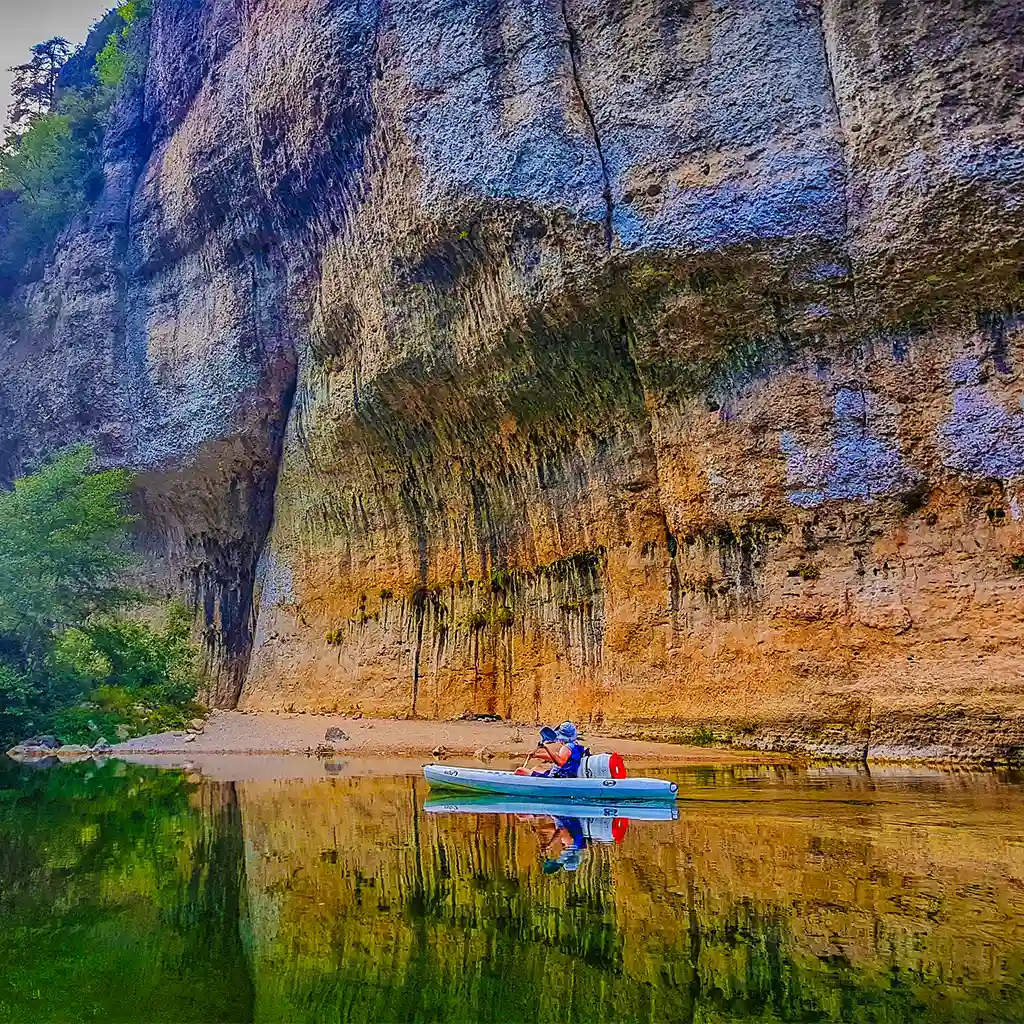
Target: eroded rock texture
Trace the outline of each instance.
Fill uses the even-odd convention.
[[[474,709],[527,719],[578,716],[637,730],[844,754],[1018,757],[1024,746],[1024,541],[1021,276],[1024,253],[1024,14],[1017,2],[876,0],[262,0],[155,0],[145,94],[126,98],[109,145],[106,192],[93,219],[70,237],[44,278],[23,289],[24,316],[10,328],[1,396],[18,466],[63,438],[89,432],[112,458],[140,468],[146,544],[164,577],[191,582],[223,665],[219,703],[443,717]]]

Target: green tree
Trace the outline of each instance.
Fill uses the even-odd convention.
[[[94,61],[90,75],[83,76],[75,89],[60,86],[60,70],[71,54],[67,42],[59,37],[34,46],[30,61],[15,68],[15,86],[10,125],[0,145],[0,300],[11,298],[27,266],[46,256],[61,231],[78,215],[86,211],[101,192],[103,142],[110,109],[124,83],[138,81],[145,66],[145,38],[139,27],[149,13],[149,0],[129,0],[116,9],[117,18],[102,19],[97,28],[106,38]]]
[[[0,496],[0,636],[15,640],[22,650],[19,668],[32,668],[46,655],[57,632],[80,623],[96,612],[110,611],[125,603],[129,596],[120,580],[130,561],[126,530],[133,521],[125,503],[131,477],[122,471],[88,472],[94,456],[88,447],[80,446],[62,454],[39,472],[18,480],[13,490]]]
[[[142,70],[136,55],[132,52],[131,39],[132,29],[141,18],[148,16],[150,9],[149,0],[129,0],[117,8],[117,13],[124,24],[122,28],[111,33],[96,59],[94,72],[97,79],[104,86],[115,88],[121,85],[129,75]]]
[[[61,68],[73,52],[71,45],[64,37],[55,37],[32,46],[29,62],[8,69],[14,75],[11,87],[12,100],[8,113],[9,126],[16,133],[20,133],[29,127],[36,118],[46,114],[52,109],[56,97],[58,76]]]
[[[128,511],[127,494],[132,479],[123,471],[90,472],[94,454],[82,445],[66,452],[35,473],[16,481],[14,490],[0,494],[0,740],[13,742],[35,731],[55,729],[66,742],[82,742],[180,727],[203,710],[195,701],[201,681],[200,654],[191,639],[191,616],[183,604],[171,604],[161,627],[115,615],[141,598],[123,585],[125,572],[132,564],[128,530],[134,518]]]

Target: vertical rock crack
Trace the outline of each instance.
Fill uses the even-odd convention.
[[[842,112],[834,66],[834,57],[830,49],[828,28],[826,23],[827,15],[824,9],[824,4],[820,3],[817,7],[818,15],[818,24],[821,40],[827,87],[835,120],[839,133],[839,141],[843,165],[843,223],[845,245],[849,247],[851,217],[849,191],[849,175],[850,171],[846,132],[842,122]]]
[[[562,18],[568,38],[568,49],[572,74],[577,94],[590,125],[598,157],[603,183],[603,198],[605,206],[604,227],[606,250],[611,251],[613,240],[613,224],[614,206],[610,179],[597,121],[586,94],[580,71],[580,51],[578,37],[569,17],[568,8],[568,0],[561,0],[560,5]]]

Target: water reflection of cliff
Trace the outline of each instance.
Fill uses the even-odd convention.
[[[935,776],[928,781],[838,773],[818,777],[770,770],[679,776],[684,799],[678,821],[631,822],[620,842],[590,843],[574,872],[543,873],[542,835],[515,815],[426,813],[419,779],[325,777],[322,781],[215,783],[109,764],[0,779],[0,1022],[100,1019],[127,1021],[499,1021],[900,1022],[1020,1022],[1024,1013],[1024,789],[998,776]]]
[[[747,801],[685,803],[679,822],[633,826],[620,847],[593,846],[572,876],[545,876],[536,836],[514,817],[434,817],[422,813],[424,787],[416,780],[326,780],[322,783],[247,784],[240,787],[257,1019],[270,1020],[594,1020],[802,1021],[1017,1020],[1024,1011],[1024,799],[994,779],[936,795],[845,775],[811,789],[776,786],[766,778],[740,791]],[[718,798],[736,791],[711,788],[704,795]]]

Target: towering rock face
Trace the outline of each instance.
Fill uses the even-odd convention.
[[[154,0],[145,90],[124,100],[108,139],[106,192],[90,221],[71,234],[44,278],[23,288],[8,334],[0,396],[16,468],[67,437],[90,433],[110,459],[139,468],[144,540],[162,579],[188,581],[201,601],[223,672],[214,697],[221,703],[447,717],[470,708],[519,718],[581,716],[643,731],[839,753],[1016,756],[1024,747],[1024,542],[1018,485],[1024,480],[1024,319],[1017,317],[1024,252],[1024,13],[1016,2],[853,0],[252,0]]]

